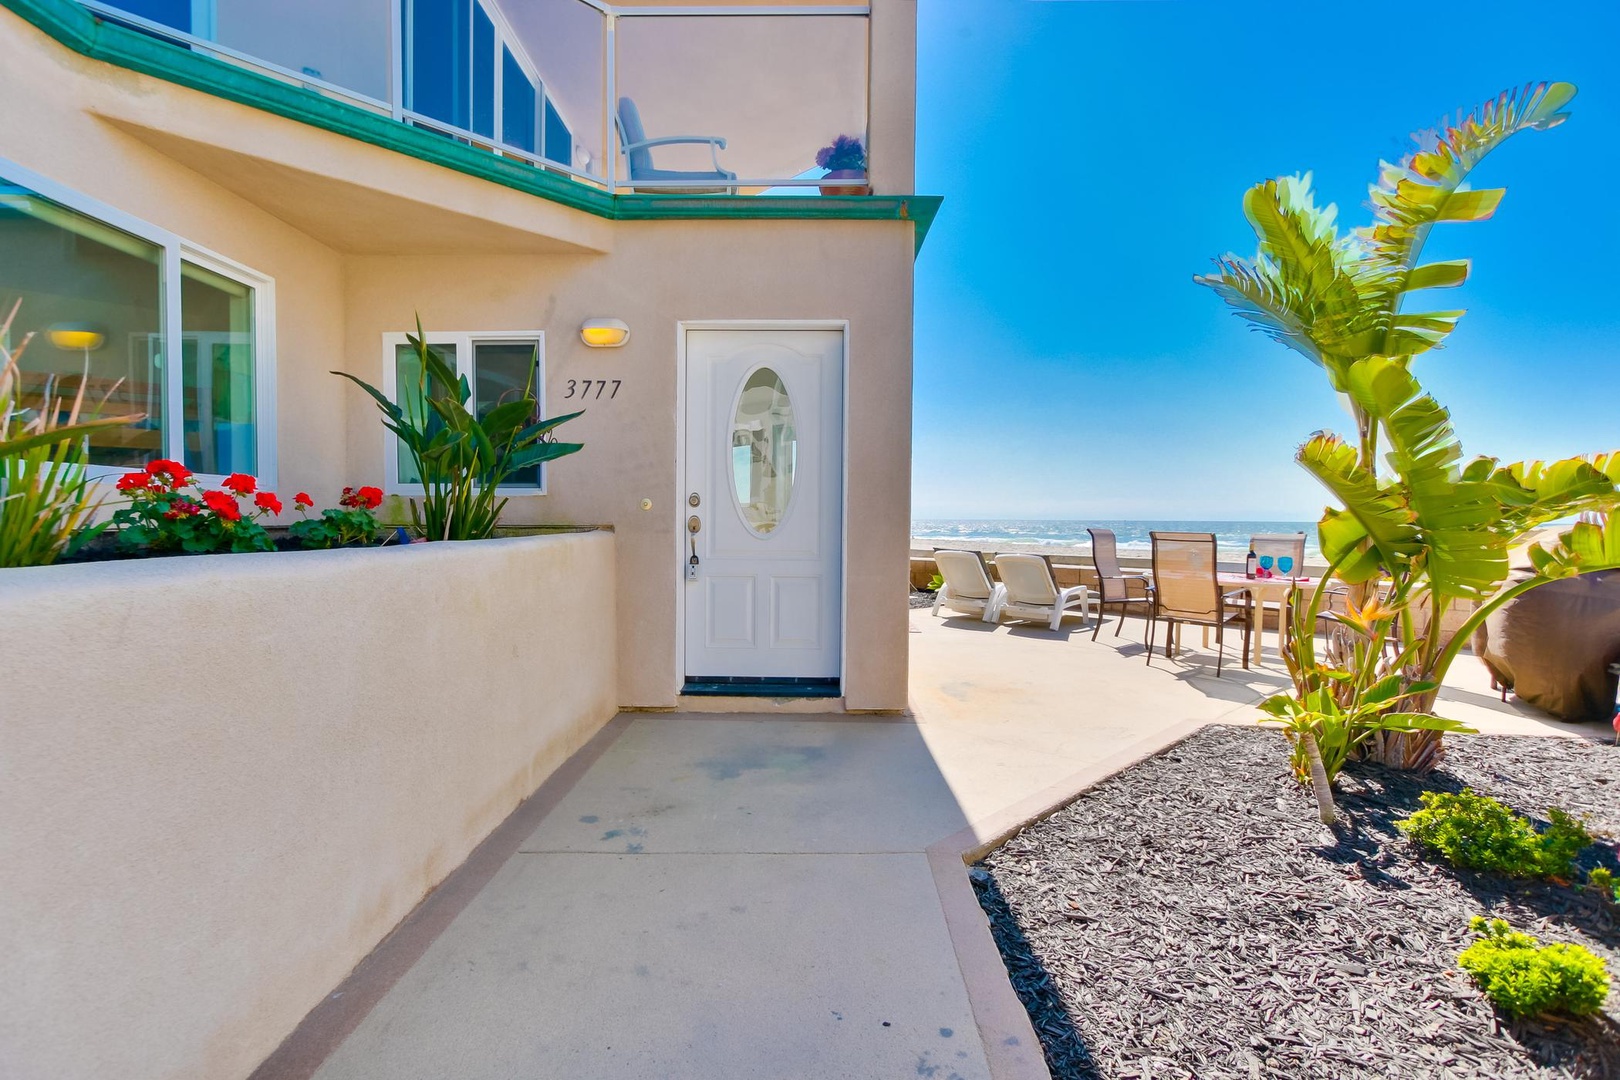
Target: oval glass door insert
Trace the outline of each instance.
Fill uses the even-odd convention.
[[[734,487],[738,507],[746,525],[755,535],[766,536],[784,520],[793,494],[797,444],[796,427],[791,403],[781,377],[769,367],[760,367],[749,376],[740,395],[733,426],[731,446]]]

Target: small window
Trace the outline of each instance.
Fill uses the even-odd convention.
[[[0,160],[0,300],[19,304],[8,345],[15,350],[26,335],[34,335],[20,361],[22,404],[36,408],[48,393],[71,397],[83,383],[87,405],[104,416],[141,415],[136,423],[94,432],[90,437],[91,464],[124,470],[160,457],[180,460],[200,474],[252,473],[272,483],[274,467],[261,383],[271,363],[261,343],[270,286],[268,280],[196,250],[167,233],[91,202]],[[179,326],[172,328],[165,298],[178,298]]]
[[[543,415],[543,332],[534,331],[519,333],[496,332],[428,334],[428,344],[466,381],[473,394],[468,406],[479,419],[499,404],[531,392],[536,400],[536,421]],[[385,393],[403,409],[408,419],[430,420],[430,413],[423,399],[420,358],[403,333],[385,336]],[[388,454],[386,466],[389,489],[409,494],[420,491],[421,478],[407,450],[390,434],[386,435]],[[544,464],[508,477],[501,490],[513,494],[544,494]]]

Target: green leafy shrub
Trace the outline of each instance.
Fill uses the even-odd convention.
[[[1591,870],[1588,875],[1587,886],[1596,889],[1604,899],[1620,903],[1620,884],[1617,884],[1613,873],[1605,868],[1599,867]]]
[[[1566,944],[1540,945],[1536,937],[1511,930],[1505,921],[1474,916],[1469,927],[1483,936],[1460,953],[1458,964],[1472,976],[1495,1006],[1516,1017],[1561,1013],[1578,1016],[1594,1013],[1600,1008],[1610,989],[1606,962],[1583,946]]]
[[[926,586],[926,591],[937,592],[944,587],[944,580],[941,574],[936,573],[930,579]]]
[[[1581,821],[1558,809],[1548,810],[1550,826],[1539,834],[1529,821],[1494,799],[1466,789],[1460,793],[1425,792],[1421,797],[1422,808],[1395,824],[1420,847],[1438,854],[1455,867],[1499,873],[1514,877],[1568,878],[1573,874],[1575,856],[1592,841]]]

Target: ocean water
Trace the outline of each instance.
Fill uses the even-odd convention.
[[[953,544],[988,547],[1013,544],[1090,551],[1088,527],[1109,528],[1115,533],[1120,555],[1147,557],[1151,551],[1151,531],[1214,532],[1220,560],[1242,562],[1248,550],[1251,534],[1305,532],[1307,564],[1322,564],[1315,522],[1297,521],[1120,520],[1049,520],[935,519],[913,521],[912,536],[921,546],[947,546]]]

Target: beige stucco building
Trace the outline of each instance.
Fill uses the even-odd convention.
[[[267,6],[238,0],[0,1],[0,300],[22,299],[17,330],[41,332],[24,365],[38,377],[89,368],[95,386],[149,420],[96,445],[110,470],[169,455],[208,475],[253,471],[268,486],[331,506],[345,485],[376,484],[408,498],[411,478],[364,393],[329,373],[339,369],[400,394],[412,382],[401,338],[419,318],[486,407],[528,376],[538,379],[545,415],[584,410],[558,434],[586,447],[513,488],[504,519],[514,525],[606,525],[616,533],[618,705],[652,709],[746,704],[748,697],[820,695],[852,711],[905,709],[913,262],[939,200],[913,194],[915,0],[682,4],[569,0],[299,0]],[[848,135],[870,152],[864,170],[824,195],[815,152]],[[581,326],[614,319],[630,332],[619,348],[587,347]]]
[[[21,1077],[246,1078],[407,914],[621,709],[903,711],[906,689],[913,263],[940,200],[913,194],[915,2],[569,0],[0,0],[0,321],[17,304],[9,348],[34,335],[21,362],[24,405],[83,376],[107,412],[145,417],[92,438],[93,462],[108,479],[157,458],[178,459],[210,481],[249,472],[290,506],[295,492],[331,508],[345,486],[382,486],[395,516],[421,484],[352,374],[405,401],[421,383],[404,336],[420,324],[482,411],[532,384],[545,417],[580,411],[557,435],[585,447],[507,485],[506,523],[593,528],[464,544],[158,559],[0,569],[0,860],[11,869],[0,884],[0,1075]]]

